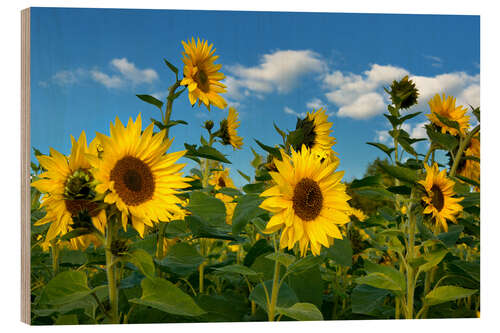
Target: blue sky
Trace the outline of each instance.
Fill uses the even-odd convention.
[[[242,184],[243,180],[236,172],[237,168],[250,174],[251,147],[262,153],[254,142],[253,137],[269,145],[279,144],[280,138],[273,128],[273,121],[282,129],[293,130],[297,118],[313,108],[326,107],[337,142],[334,148],[341,160],[340,169],[345,171],[345,180],[362,177],[368,162],[383,154],[364,142],[377,141],[390,145],[387,135],[388,124],[383,115],[388,101],[382,89],[393,80],[408,74],[416,82],[421,94],[420,103],[411,110],[428,113],[427,101],[437,92],[455,95],[459,104],[479,106],[479,16],[471,16],[350,14],[140,10],[63,9],[33,8],[31,19],[31,144],[45,153],[52,147],[66,154],[70,152],[70,135],[77,137],[83,129],[91,139],[96,131],[109,134],[109,123],[117,116],[124,122],[141,113],[144,119],[159,118],[159,112],[153,107],[139,100],[134,94],[152,94],[163,99],[174,78],[163,62],[164,57],[181,69],[181,41],[193,37],[205,38],[216,47],[229,91],[223,96],[240,111],[241,125],[238,134],[244,138],[244,149],[237,151],[216,145],[232,162],[231,173],[236,184]],[[204,106],[191,108],[186,94],[175,101],[172,119],[185,119],[190,126],[176,126],[170,131],[175,138],[172,151],[182,150],[184,142],[198,143],[204,121],[212,119],[218,123],[228,112],[214,107],[209,113]],[[404,128],[415,137],[422,137],[425,117],[421,114]],[[426,146],[422,142],[417,148],[422,151]]]

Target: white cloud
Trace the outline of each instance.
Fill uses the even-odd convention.
[[[425,58],[432,61],[432,62],[431,66],[436,67],[442,67],[443,62],[441,58],[436,56],[428,55],[423,55],[424,57]]]
[[[312,99],[306,103],[306,108],[309,110],[317,110],[321,108],[326,108],[325,104],[321,99],[317,98],[314,98]]]
[[[323,60],[320,55],[310,50],[279,50],[272,53],[263,55],[258,66],[246,67],[242,65],[235,65],[226,67],[229,73],[224,82],[227,87],[227,95],[230,99],[239,100],[253,95],[259,97],[269,93],[276,92],[280,94],[288,93],[298,86],[301,78],[306,75],[313,73],[320,73],[326,71],[326,64]]]
[[[110,76],[109,75],[104,73],[97,70],[92,70],[91,72],[91,76],[93,80],[102,84],[106,87],[109,88],[118,88],[123,86],[124,85],[124,81],[120,77],[116,75]]]
[[[304,118],[306,117],[306,112],[299,113],[290,108],[291,107],[285,106],[284,108],[284,112],[288,114],[293,115],[297,117]]]
[[[40,81],[39,84],[43,87],[48,87],[50,83],[54,83],[58,85],[63,87],[73,85],[79,82],[83,79],[88,76],[87,71],[81,68],[74,70],[62,70],[57,72],[51,77],[49,81]]]
[[[427,133],[425,127],[426,124],[428,124],[428,121],[422,121],[424,122],[420,122],[414,125],[414,127],[410,127],[407,131],[410,135],[411,138],[415,138],[418,139],[423,138],[427,138]]]
[[[415,109],[421,107],[427,108],[428,101],[437,93],[455,96],[457,100],[457,105],[471,106],[478,106],[480,94],[479,83],[480,79],[479,75],[470,75],[464,72],[445,73],[430,77],[426,76],[411,75],[406,69],[389,65],[372,64],[369,70],[364,71],[361,75],[336,71],[331,72],[323,78],[323,86],[327,100],[338,106],[337,116],[366,119],[385,112],[389,99],[387,94],[383,91],[383,87],[388,87],[393,80],[397,80],[407,75],[415,82],[419,92],[419,106],[411,108]],[[432,57],[432,61],[437,61],[438,57]]]
[[[138,69],[134,63],[130,62],[125,58],[118,59],[113,59],[111,62],[112,67],[122,74],[124,79],[129,81],[134,84],[151,83],[158,79],[158,74],[154,70],[149,68],[143,69]]]
[[[337,113],[338,116],[343,117],[349,117],[357,119],[362,119],[371,117],[380,113],[380,110],[383,110],[385,105],[382,97],[380,94],[373,92],[359,96],[355,101],[347,105],[340,107]]]

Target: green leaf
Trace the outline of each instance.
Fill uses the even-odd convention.
[[[186,222],[193,235],[193,238],[203,238],[218,239],[239,241],[242,242],[243,238],[236,236],[234,236],[229,233],[231,226],[225,224],[220,226],[216,226],[209,224],[203,220],[199,216],[191,215],[184,218]]]
[[[75,314],[69,314],[67,315],[59,315],[54,324],[57,325],[78,325],[78,316]]]
[[[417,113],[412,113],[404,116],[400,118],[400,122],[402,123],[407,120],[411,119],[417,116],[423,112],[415,112]]]
[[[269,245],[265,239],[260,239],[251,247],[244,259],[244,260],[243,264],[248,267],[249,267],[253,264],[257,257],[261,256],[263,254],[268,253],[273,251],[273,247]]]
[[[146,277],[153,278],[155,274],[155,268],[152,256],[149,253],[142,249],[137,249],[127,254],[126,259],[128,261],[137,267]]]
[[[189,232],[186,221],[184,220],[175,220],[168,222],[165,229],[165,235],[169,238],[183,237],[187,236]]]
[[[449,252],[445,249],[439,249],[428,254],[423,257],[425,259],[425,263],[419,267],[419,271],[423,272],[427,272],[428,271],[439,264],[446,255]]]
[[[241,191],[235,188],[224,187],[220,189],[219,188],[218,193],[222,193],[229,196],[234,197],[232,198],[237,197],[242,195]]]
[[[242,189],[247,193],[255,193],[259,194],[263,192],[266,189],[267,185],[265,182],[256,182],[258,183],[248,184],[244,185]]]
[[[446,133],[444,134],[440,132],[435,130],[435,128],[429,125],[426,125],[426,130],[427,134],[431,140],[434,144],[438,145],[439,148],[449,151],[453,151],[457,146],[459,142],[457,138],[451,135]]]
[[[154,97],[150,95],[136,95],[137,97],[146,102],[155,106],[160,109],[161,109],[164,103]]]
[[[165,63],[172,72],[177,75],[178,73],[178,69],[164,58],[164,61]]]
[[[349,268],[352,264],[352,260],[353,252],[350,240],[347,238],[342,239],[335,239],[333,245],[326,249],[327,258],[334,260],[338,264]]]
[[[414,156],[417,156],[417,152],[416,151],[411,145],[415,139],[409,139],[401,137],[398,141],[402,148],[409,153]]]
[[[475,186],[479,188],[480,186],[480,184],[474,180],[471,179],[460,175],[456,175],[455,177],[461,180],[466,183],[471,184],[469,185]]]
[[[321,308],[323,301],[323,295],[325,288],[325,284],[320,270],[320,266],[315,266],[308,270],[301,273],[297,274],[288,275],[287,280],[288,285],[292,288],[297,297],[300,302],[304,302],[311,303]]]
[[[354,190],[358,195],[366,197],[369,199],[376,200],[387,200],[391,201],[395,198],[394,197],[392,193],[382,188],[370,187],[365,187],[361,189],[356,189]]]
[[[182,89],[178,91],[173,95],[171,99],[174,100],[178,98],[187,88],[187,86]],[[168,96],[167,98],[169,98]]]
[[[274,127],[280,136],[284,139],[285,139],[287,135],[286,134],[285,132],[280,129],[279,128],[273,121],[273,123]]]
[[[401,123],[401,122],[399,118],[397,116],[393,115],[383,114],[390,122],[394,129],[395,128]]]
[[[452,262],[451,261],[450,266],[457,268],[462,274],[462,272],[469,276],[471,278],[479,283],[480,281],[480,263],[479,261],[471,262],[467,262],[459,260],[456,260]]]
[[[237,264],[236,264],[226,266],[220,267],[215,270],[220,271],[226,273],[231,273],[240,274],[246,276],[255,276],[259,274],[259,273],[245,266]]]
[[[453,286],[439,286],[428,293],[425,297],[424,301],[428,306],[433,305],[440,304],[445,302],[452,301],[462,298],[470,296],[476,293],[478,290],[466,289],[461,287]]]
[[[388,221],[395,221],[398,217],[398,213],[393,209],[389,207],[385,206],[381,207],[377,210],[380,215],[385,219]]]
[[[264,199],[256,194],[248,194],[238,198],[238,203],[234,210],[232,221],[232,233],[237,236],[250,220],[267,212],[259,207]]]
[[[385,145],[381,143],[366,142],[366,144],[368,144],[378,148],[388,155],[390,159],[391,157],[392,159],[391,154],[395,149],[396,148],[390,148]]]
[[[379,165],[381,169],[385,171],[389,175],[406,182],[413,183],[414,183],[418,180],[416,171],[408,168],[398,166],[388,165],[381,163]]]
[[[364,178],[360,180],[356,179],[353,180],[350,186],[351,189],[363,187],[368,186],[375,186],[380,185],[381,181],[381,177],[380,175],[376,175],[374,176],[369,176]]]
[[[480,193],[474,192],[475,193],[471,193],[463,194],[464,200],[462,200],[459,204],[465,208],[468,207],[475,206],[480,204]]]
[[[384,301],[387,296],[391,294],[389,290],[377,288],[367,285],[357,285],[353,290],[351,296],[352,312],[361,314],[372,315],[376,314],[378,309],[380,308]]]
[[[183,316],[199,316],[207,313],[197,305],[191,297],[169,281],[161,278],[156,277],[152,279],[148,278],[144,279],[141,283],[143,292],[141,298],[130,299],[129,302],[151,307],[171,314]]]
[[[433,113],[443,124],[447,126],[455,129],[459,131],[460,131],[460,127],[458,122],[454,121],[442,116],[439,114],[435,112],[433,112]]]
[[[224,203],[220,199],[210,196],[203,192],[199,191],[193,191],[190,196],[190,200],[188,205],[186,208],[194,215],[196,215],[213,225],[224,225],[226,217],[226,211]]]
[[[480,107],[474,108],[471,106],[470,106],[472,110],[473,115],[475,116],[478,122],[480,122]]]
[[[254,139],[259,146],[264,150],[270,154],[275,157],[279,160],[281,160],[281,154],[279,149],[277,148],[268,146],[262,143],[256,139]]]
[[[186,121],[182,120],[170,120],[165,126],[164,124],[164,128],[169,128],[179,124],[188,125],[188,123]]]
[[[196,145],[192,145],[185,143],[184,145],[187,150],[185,157],[191,158],[195,158],[199,157],[231,164],[231,162],[220,152],[216,149],[207,145],[204,145],[198,148]]]
[[[188,276],[193,273],[196,272],[200,264],[205,260],[193,246],[183,242],[172,245],[168,250],[166,255],[158,264],[167,270],[181,276]]]
[[[443,242],[446,247],[451,247],[455,244],[458,239],[464,228],[464,226],[462,225],[450,225],[448,228],[448,232],[444,232],[439,234],[437,238]]]
[[[298,274],[306,271],[311,269],[316,266],[320,265],[322,262],[322,257],[318,256],[309,255],[309,256],[302,258],[295,262],[290,265],[287,270],[287,273],[292,274]]]
[[[284,253],[271,253],[264,258],[274,261],[278,260],[277,261],[284,266],[287,267],[289,266],[296,261],[296,260],[295,256]]]
[[[404,292],[406,289],[406,284],[404,275],[400,272],[394,268],[390,266],[386,266],[372,263],[369,261],[365,261],[365,269],[369,275],[357,278],[356,281],[359,284],[366,284],[378,288],[391,290],[399,292]]]
[[[259,305],[264,311],[268,312],[266,295],[264,289],[264,283],[267,290],[270,298],[271,297],[273,280],[269,280],[262,283],[258,284],[252,291],[250,295],[249,294],[249,299]],[[298,299],[292,289],[285,283],[283,283],[278,293],[277,302],[276,306],[283,308],[288,308],[297,303]]]
[[[247,175],[238,169],[237,172],[248,182],[252,181],[251,180],[250,176]]]
[[[50,280],[43,290],[40,299],[40,304],[46,304],[59,305],[74,302],[92,293],[92,291],[88,286],[86,272],[78,271],[63,271]]]
[[[391,186],[387,188],[388,191],[395,194],[408,195],[412,194],[411,193],[411,188],[407,186],[403,185],[399,186]]]
[[[90,234],[92,232],[90,229],[86,228],[76,228],[65,234],[59,239],[62,241],[67,241],[74,238],[84,235]]]
[[[279,314],[284,315],[290,318],[295,319],[299,321],[318,321],[323,320],[322,314],[318,308],[313,304],[309,303],[297,303],[288,308],[277,307],[276,309]]]

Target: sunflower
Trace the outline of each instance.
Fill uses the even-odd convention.
[[[354,208],[352,208],[350,215],[355,217],[355,218],[361,222],[364,222],[367,218],[367,217],[362,210]]]
[[[457,224],[456,215],[464,209],[457,203],[463,200],[463,198],[453,198],[454,192],[454,185],[455,183],[446,176],[446,170],[439,171],[438,166],[435,162],[432,167],[425,165],[427,175],[425,179],[418,182],[424,186],[427,195],[422,198],[426,205],[423,214],[432,214],[432,216],[435,220],[437,227],[442,227],[446,231],[448,230],[447,219]]]
[[[343,238],[337,225],[342,225],[350,221],[351,208],[347,202],[350,198],[346,193],[346,185],[340,182],[343,175],[342,171],[335,171],[340,161],[329,163],[322,162],[304,145],[299,153],[292,149],[291,157],[281,151],[282,161],[274,160],[278,171],[270,173],[275,185],[261,194],[265,198],[260,207],[274,214],[269,221],[266,227],[266,233],[272,233],[282,228],[280,247],[292,249],[298,241],[301,254],[305,255],[309,247],[314,255],[320,255],[321,246],[328,247],[333,243],[333,238]]]
[[[222,144],[227,145],[231,145],[235,149],[241,149],[243,143],[243,139],[237,135],[237,128],[239,127],[240,121],[238,121],[238,113],[234,108],[230,107],[229,112],[227,119],[222,120],[220,124],[220,129],[217,134],[222,140]]]
[[[469,121],[470,117],[466,115],[466,109],[462,106],[455,106],[456,98],[450,96],[446,97],[444,93],[442,100],[438,93],[429,102],[431,113],[426,115],[430,121],[440,128],[442,133],[446,133],[447,132],[454,136],[458,135],[457,129],[450,127],[439,120],[436,114],[451,121],[454,121],[458,123],[460,131],[463,135],[469,126]]]
[[[95,177],[99,184],[96,187],[96,191],[104,196],[104,201],[109,204],[114,204],[121,213],[122,226],[126,230],[129,217],[133,226],[142,237],[144,233],[145,225],[152,227],[154,222],[169,221],[176,213],[180,215],[182,200],[177,197],[178,190],[190,186],[186,182],[189,178],[183,178],[180,170],[186,165],[174,163],[184,155],[185,151],[165,154],[174,140],[165,138],[165,130],[153,135],[153,124],[149,125],[141,135],[142,122],[140,113],[135,122],[130,118],[126,128],[117,117],[115,124],[110,125],[110,137],[97,133],[103,147],[102,158],[91,158],[91,163],[95,170]]]
[[[477,161],[471,159],[461,160],[458,170],[458,174],[462,176],[473,180],[479,183],[480,181],[480,163]],[[480,158],[480,141],[478,136],[474,136],[471,140],[469,147],[464,152],[466,157],[471,157]],[[475,186],[474,189],[479,192],[479,187]]]
[[[71,135],[72,147],[71,152],[68,158],[59,152],[51,148],[49,156],[43,155],[37,156],[40,163],[47,171],[39,175],[39,180],[33,182],[32,186],[45,194],[42,199],[41,207],[45,207],[47,213],[45,217],[37,221],[35,225],[51,224],[47,232],[46,241],[50,241],[60,235],[64,235],[74,228],[85,228],[93,226],[103,233],[106,222],[106,215],[104,211],[95,200],[94,188],[92,184],[94,177],[90,170],[91,168],[88,158],[92,153],[87,146],[86,136],[83,130],[77,142]],[[91,147],[95,147],[97,143],[96,139],[91,143]]]
[[[221,65],[215,65],[214,62],[218,57],[213,55],[215,51],[212,44],[208,45],[208,41],[202,40],[201,43],[198,37],[197,44],[193,37],[192,40],[187,42],[182,41],[184,48],[183,56],[184,68],[184,77],[180,84],[188,86],[190,104],[193,105],[198,101],[199,106],[202,102],[210,111],[210,105],[214,105],[223,110],[227,105],[226,101],[218,94],[226,92],[225,85],[220,82],[225,77],[223,73],[219,72]]]
[[[324,155],[326,150],[328,155],[332,153],[331,150],[333,145],[336,143],[335,138],[330,136],[331,132],[332,123],[328,121],[325,109],[321,108],[316,111],[308,112],[306,117],[303,119],[298,119],[296,126],[296,130],[302,130],[304,138],[303,142],[294,147],[297,151],[304,144],[308,148],[316,152],[316,154]]]
[[[223,188],[235,188],[234,184],[232,180],[229,176],[229,169],[223,169],[225,170],[217,171],[213,172],[209,180],[209,184],[214,186],[215,190],[219,190]],[[226,224],[232,224],[232,219],[234,212],[237,203],[233,202],[234,200],[232,197],[223,193],[218,193],[214,196],[222,201],[223,201],[226,209]]]

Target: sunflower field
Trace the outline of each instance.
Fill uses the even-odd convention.
[[[53,149],[45,156],[35,149],[36,161],[31,162],[31,318],[34,325],[79,324],[320,320],[405,319],[480,317],[480,106],[456,106],[456,99],[439,91],[429,102],[425,139],[414,139],[401,126],[421,113],[408,111],[419,99],[418,87],[407,76],[395,81],[385,89],[391,100],[384,115],[391,126],[392,147],[377,142],[366,142],[388,156],[371,163],[364,178],[346,182],[339,167],[341,156],[335,153],[334,127],[324,109],[310,110],[303,119],[297,119],[296,128],[284,129],[274,124],[282,142],[264,142],[238,137],[238,111],[226,103],[224,77],[212,44],[195,38],[183,43],[183,72],[165,59],[165,63],[175,77],[165,102],[148,95],[136,95],[162,116],[146,122],[139,113],[125,123],[118,119],[111,123],[109,135],[99,133],[89,143],[85,133],[70,138],[73,147],[68,157]],[[188,98],[193,107],[221,109],[227,116],[218,125],[209,119],[200,131],[200,143],[184,143],[185,151],[171,151],[170,128],[187,122],[178,119],[173,105],[178,98]],[[237,188],[229,175],[231,158],[217,149],[225,144],[236,150],[250,144],[255,158],[249,162],[255,171],[251,176],[239,171],[248,184]],[[416,151],[417,141],[427,141],[426,151]],[[187,158],[197,163],[190,171],[184,166]]]

